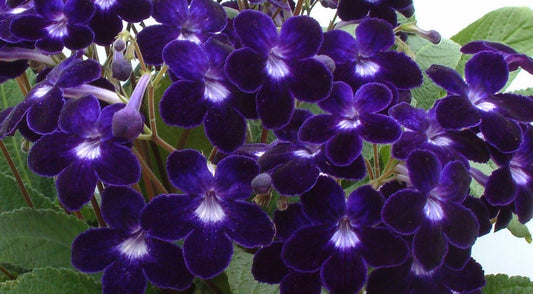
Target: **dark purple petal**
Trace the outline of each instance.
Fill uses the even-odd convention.
[[[290,66],[291,78],[289,82],[289,86],[292,92],[297,99],[308,102],[316,102],[327,97],[331,91],[332,79],[332,75],[325,65],[319,61],[311,58],[299,61],[291,61]]]
[[[483,140],[478,137],[474,132],[470,131],[463,131],[459,132],[449,131],[442,137],[445,139],[451,140],[451,146],[456,150],[462,154],[469,159],[478,162],[487,162],[489,159],[489,155],[487,147]]]
[[[95,6],[95,11],[91,19],[89,24],[91,29],[94,33],[94,41],[96,44],[104,46],[112,43],[117,35],[122,29],[122,21],[118,15],[114,13],[114,9],[109,10],[103,9],[98,5]],[[143,57],[146,59],[143,52]]]
[[[523,224],[527,223],[533,216],[533,193],[530,187],[523,186],[518,184],[516,196],[514,204],[515,212],[518,217],[519,222]]]
[[[94,81],[100,78],[102,70],[100,65],[94,60],[90,59],[86,60],[82,60],[76,59],[71,63],[62,71],[56,82],[55,86],[62,88],[68,88],[80,86],[87,83]]]
[[[303,212],[302,206],[298,203],[290,203],[287,209],[283,210],[276,210],[274,213],[274,221],[276,229],[276,236],[278,240],[284,241],[290,237],[296,230],[302,226],[310,224],[310,220],[307,218]]]
[[[215,174],[216,188],[217,197],[218,196],[224,199],[246,199],[251,195],[252,191],[251,182],[255,176],[259,173],[259,167],[254,160],[244,156],[229,156],[218,163]]]
[[[335,230],[328,225],[316,225],[304,227],[298,230],[287,240],[282,249],[282,257],[287,266],[288,266],[299,271],[308,272],[312,272],[318,270],[329,255],[328,243]]]
[[[96,229],[91,229],[81,234],[74,239],[72,246],[72,254],[71,261],[73,266],[83,272],[95,272],[102,271],[112,263],[117,257],[114,247],[119,245],[122,236],[116,231],[108,228],[100,228]]]
[[[286,20],[281,29],[278,42],[276,48],[283,57],[287,59],[299,59],[312,57],[317,53],[322,40],[322,30],[319,23],[315,19],[308,16],[295,16],[297,17],[292,17]]]
[[[346,203],[347,212],[346,212],[352,224],[357,224],[357,226],[371,226],[376,224],[381,221],[381,211],[384,203],[384,199],[380,192],[376,191],[369,184],[358,188],[351,193]]]
[[[70,0],[65,2],[64,10],[65,14],[68,19],[68,24],[86,24],[90,19],[93,15],[94,11],[94,5],[92,1],[88,0]]]
[[[114,103],[116,104],[109,105],[103,108],[97,121],[96,126],[100,134],[101,141],[105,141],[113,138],[114,137],[112,129],[112,125],[113,119],[114,114],[125,107],[126,105],[122,103]]]
[[[186,19],[187,12],[189,3],[185,0],[166,0],[162,1],[153,2],[153,8],[152,15],[157,22],[176,26],[180,26],[182,22]],[[202,4],[205,2],[197,1],[192,2],[196,5]]]
[[[379,83],[369,83],[360,87],[356,92],[354,97],[355,107],[359,113],[365,113],[378,112],[384,109],[391,103],[392,99],[392,93],[387,86]]]
[[[322,100],[317,104],[324,110],[333,114],[342,115],[346,115],[348,116],[353,113],[353,107],[354,93],[352,89],[347,83],[335,81],[333,84],[331,92],[328,98]]]
[[[511,171],[508,167],[505,167],[494,170],[489,177],[487,182],[485,186],[485,191],[484,195],[486,200],[492,205],[501,206],[506,205],[512,202],[516,198],[517,187],[512,177]]]
[[[313,294],[317,294],[321,293],[321,282],[318,273],[301,273],[292,271],[284,277],[280,284],[280,293],[287,294],[296,294],[300,293]]]
[[[392,156],[398,159],[405,160],[410,152],[420,146],[424,143],[428,141],[427,136],[423,133],[413,132],[407,131],[403,132],[399,139],[392,145]]]
[[[295,106],[294,99],[286,84],[283,80],[277,81],[267,79],[257,94],[257,112],[263,124],[263,126],[269,129],[274,129],[279,128],[288,123],[292,115]]]
[[[363,56],[373,56],[378,52],[387,50],[393,45],[395,40],[392,26],[385,21],[376,18],[363,21],[357,28],[355,32],[358,48]]]
[[[231,241],[220,228],[212,226],[210,227],[194,229],[185,239],[183,246],[185,262],[188,268],[193,274],[205,279],[211,278],[221,273],[229,265],[233,251],[233,245]]]
[[[440,225],[429,222],[425,222],[416,233],[413,240],[413,250],[414,256],[426,271],[430,271],[442,265],[446,254],[448,250],[448,242],[444,236]]]
[[[460,270],[464,268],[466,264],[470,259],[471,253],[471,247],[464,249],[459,248],[450,244],[449,245],[448,252],[445,258],[444,262],[446,267],[453,270]]]
[[[379,268],[371,272],[367,282],[366,289],[368,293],[377,294],[388,294],[393,293],[404,294],[409,293],[409,288],[411,284],[410,266],[411,262],[407,262],[402,265],[398,267],[391,267]]]
[[[142,265],[147,278],[150,282],[159,287],[166,288],[171,288],[181,290],[188,288],[191,284],[193,277],[186,268],[181,248],[172,243],[150,238],[147,242],[147,248],[150,255],[149,260]]]
[[[341,187],[336,183],[334,179],[324,176],[320,176],[311,190],[305,193],[301,197],[301,202],[305,213],[310,220],[320,223],[329,224],[332,226],[336,225],[341,217],[345,214],[345,194]]]
[[[462,293],[480,293],[478,292],[471,292],[480,289],[486,284],[485,279],[484,272],[480,264],[476,262],[471,258],[462,270],[458,271],[447,270],[442,276],[443,283],[447,285],[452,291],[456,291]]]
[[[301,126],[298,135],[299,140],[307,142],[316,143],[320,144],[325,142],[335,135],[338,131],[338,126],[339,120],[336,116],[328,114],[321,114],[308,118]]]
[[[403,53],[392,51],[380,53],[372,59],[379,67],[377,74],[381,79],[389,82],[396,86],[399,89],[409,89],[420,86],[422,83],[422,74],[417,64],[409,57]]]
[[[242,146],[246,138],[246,121],[241,114],[236,111],[232,108],[226,105],[215,105],[207,111],[207,115],[205,117],[204,125],[207,136],[214,146],[223,152],[230,153]]]
[[[513,120],[504,118],[502,115],[494,112],[483,112],[480,128],[485,140],[501,152],[507,153],[516,151],[522,142],[522,131],[518,124]]]
[[[278,35],[275,24],[273,23],[272,19],[265,14],[261,12],[253,10],[244,10],[235,17],[234,22],[235,31],[244,46],[249,47],[256,52],[262,54],[267,54],[269,50],[275,46],[277,41]]]
[[[280,283],[283,278],[289,273],[288,269],[281,258],[281,252],[283,243],[279,242],[273,242],[271,245],[261,248],[255,253],[251,270],[254,278],[260,282],[265,283],[273,284]]]
[[[58,120],[64,101],[62,91],[57,88],[53,88],[42,97],[37,100],[30,109],[27,115],[27,123],[29,128],[34,132],[42,134],[50,133],[58,128]]]
[[[109,267],[105,271],[102,277],[103,293],[120,293],[141,294],[145,291],[147,284],[145,275],[141,267],[137,264],[132,264],[124,260],[125,261],[119,259]]]
[[[163,63],[162,54],[163,50],[166,45],[172,41],[177,39],[180,35],[180,31],[176,27],[172,26],[162,25],[154,25],[143,28],[139,33],[137,37],[138,43],[145,62],[152,64],[158,65]]]
[[[410,130],[418,132],[425,132],[429,126],[429,119],[427,114],[425,110],[420,108],[415,108],[407,103],[403,102],[394,106],[388,111],[389,115],[395,119],[398,123]]]
[[[207,166],[207,162],[204,156],[199,152],[195,150],[182,150],[171,153],[167,159],[167,169],[171,183],[185,192],[191,194],[198,194],[202,195],[214,186],[214,177],[209,170]]]
[[[440,65],[435,65],[435,64],[426,70],[426,73],[431,79],[434,83],[443,88],[452,94],[466,96],[468,93],[468,85],[464,82],[462,77],[458,72],[451,68]]]
[[[272,180],[274,188],[282,194],[289,195],[297,195],[309,190],[315,184],[320,171],[313,161],[307,158],[296,158],[291,160],[286,164],[279,166],[272,171]]]
[[[333,293],[357,293],[363,286],[366,280],[367,267],[361,257],[355,254],[346,252],[338,252],[326,260],[321,268],[320,275],[324,286]]]
[[[478,235],[479,225],[473,213],[469,210],[458,204],[452,203],[447,203],[442,205],[445,216],[442,225],[442,229],[449,242],[455,246],[463,249],[471,247],[474,243]]]
[[[367,15],[371,6],[369,2],[362,0],[355,0],[353,1],[340,1],[338,8],[339,17],[343,20],[353,20],[360,19]]]
[[[202,198],[196,196],[184,195],[161,195],[151,200],[141,212],[141,227],[151,235],[166,240],[177,240],[186,236],[192,229],[189,221],[195,217],[195,211],[200,204]]]
[[[367,114],[361,114],[360,119],[361,125],[358,129],[360,136],[369,142],[382,144],[383,143],[391,143],[397,140],[400,136],[402,132],[400,127],[395,120],[385,115],[379,114],[369,113]]]
[[[123,20],[127,22],[139,22],[151,16],[151,7],[152,9],[151,1],[147,0],[117,0],[117,9],[118,13]]]
[[[33,41],[37,40],[46,36],[48,34],[44,28],[50,23],[42,17],[32,14],[26,14],[18,17],[12,21],[10,25],[10,29],[15,36],[22,39],[26,40]]]
[[[102,202],[101,207],[102,215],[105,221],[110,227],[129,233],[135,232],[139,227],[139,219],[141,210],[145,205],[144,199],[140,193],[129,187],[108,186],[102,193]]]
[[[114,143],[108,141],[101,144],[100,149],[100,157],[92,162],[99,179],[106,184],[119,185],[130,185],[136,183],[139,179],[141,175],[141,167],[136,157],[130,149],[130,148]]]
[[[418,190],[426,193],[438,185],[441,174],[442,167],[437,157],[432,152],[421,150],[416,150],[411,152],[406,162],[407,167],[409,171],[409,177],[413,186]]]
[[[308,149],[300,145],[292,143],[287,142],[283,142],[275,145],[267,149],[258,159],[258,164],[260,165],[261,171],[268,171],[274,169],[276,166],[285,164],[292,159],[296,157],[298,153],[302,153],[306,155],[310,153]]]
[[[508,68],[504,58],[502,55],[490,52],[481,52],[474,55],[465,65],[465,78],[470,87],[488,94],[492,94],[495,93],[504,87],[508,79]]]
[[[204,98],[204,91],[205,89],[202,83],[181,80],[172,84],[164,93],[161,99],[159,107],[162,119],[168,124],[184,127],[193,127],[202,123],[207,112],[207,107]]]
[[[442,127],[457,130],[478,125],[481,119],[480,115],[477,110],[465,96],[448,96],[447,97],[440,99],[435,109],[437,120]]]
[[[97,181],[97,177],[92,167],[90,162],[83,160],[74,160],[69,166],[59,173],[57,178],[56,185],[59,200],[66,209],[70,211],[79,210],[84,204],[88,202],[93,195]]]
[[[100,105],[97,99],[93,96],[87,96],[79,99],[71,99],[64,105],[59,118],[59,127],[62,131],[74,134],[83,138],[90,138],[98,135],[95,125],[100,113]]]
[[[391,266],[403,263],[409,255],[408,247],[405,241],[387,229],[383,228],[367,228],[358,230],[361,241],[360,251],[363,258],[371,267]]]
[[[440,179],[439,185],[431,194],[435,196],[444,201],[449,202],[461,203],[466,197],[470,187],[471,178],[468,171],[461,161],[452,161],[444,166]]]
[[[82,25],[67,25],[68,34],[63,38],[64,46],[72,50],[80,50],[85,48],[89,46],[92,42],[94,37],[94,33],[89,27]]]
[[[328,56],[332,58],[336,63],[343,63],[355,60],[358,54],[357,43],[353,36],[348,33],[348,32],[340,30],[332,30],[324,34],[324,39],[320,49],[319,54],[323,54]]]
[[[218,3],[214,1],[206,0],[191,0],[189,7],[189,17],[188,21],[199,26],[202,31],[215,33],[223,30],[227,23],[226,20],[226,14],[222,6]],[[187,24],[187,20],[184,19],[186,26]]]
[[[482,236],[489,233],[492,227],[492,223],[491,223],[489,215],[489,211],[485,203],[481,199],[470,196],[465,199],[462,205],[467,208],[475,215],[479,225],[479,229],[478,236]]]
[[[324,158],[318,163],[321,171],[330,175],[341,178],[346,179],[358,180],[364,178],[366,174],[366,169],[365,165],[364,158],[360,155],[350,164],[346,166],[335,166],[325,158]]]
[[[526,122],[533,121],[533,99],[525,96],[508,93],[499,94],[493,95],[489,101],[497,106],[497,111],[501,113],[505,116],[520,121]]]
[[[339,166],[344,166],[348,165],[354,161],[361,153],[362,147],[363,146],[362,141],[357,130],[353,129],[349,130],[342,130],[336,133],[326,144],[325,152],[327,157],[331,162],[333,164]]]
[[[295,110],[288,124],[287,124],[281,128],[277,129],[273,131],[277,138],[279,140],[291,142],[297,142],[300,140],[298,136],[299,131],[304,122],[313,115],[310,111],[303,109],[295,109]]]
[[[53,38],[49,36],[49,37],[44,38],[39,40],[35,43],[36,48],[40,49],[40,50],[50,54],[56,54],[60,52],[64,48],[64,44],[62,40],[60,39]]]
[[[48,19],[55,19],[59,17],[60,17],[63,12],[64,6],[64,1],[60,0],[34,0],[34,5],[36,12],[42,16],[46,17]],[[71,0],[68,2],[73,1]]]
[[[197,44],[189,41],[175,40],[166,45],[163,50],[163,60],[178,78],[194,81],[202,80],[208,69],[209,63],[208,58],[203,49]]]
[[[261,85],[266,74],[265,68],[267,60],[267,56],[259,54],[249,48],[242,48],[232,52],[226,60],[224,70],[229,80],[242,91],[251,93],[257,91]]]
[[[83,141],[79,138],[71,135],[58,132],[54,132],[41,138],[40,140],[36,142],[30,150],[28,157],[28,165],[31,170],[37,174],[43,176],[54,176],[58,174],[71,163],[74,158],[74,153],[71,151]]]
[[[418,228],[424,219],[424,215],[423,210],[426,203],[426,197],[419,192],[409,189],[405,189],[397,192],[390,196],[384,204],[382,212],[382,219],[384,223],[399,233],[409,235],[414,233]]]
[[[272,242],[274,235],[274,226],[272,222],[265,212],[263,212],[259,206],[247,202],[235,201],[226,207],[225,211],[229,219],[226,231],[227,236],[240,245],[247,248],[251,248],[263,245],[267,245]]]

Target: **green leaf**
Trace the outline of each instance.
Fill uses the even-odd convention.
[[[37,209],[23,208],[12,211],[0,213],[0,249],[0,260],[29,269],[47,266],[58,267],[71,267],[70,261],[71,255],[71,246],[73,239],[88,228],[85,223],[73,216],[70,216],[63,213],[48,209]]]
[[[529,96],[533,96],[533,87],[530,87],[530,88],[518,90],[517,91],[513,91],[512,93],[522,95]]]
[[[81,294],[96,294],[101,293],[101,287],[100,283],[96,281],[88,275],[68,269],[62,268],[58,269],[50,267],[46,267],[36,269],[31,272],[26,273],[20,276],[15,280],[8,281],[0,284],[0,293],[5,294],[70,294],[74,293]]]
[[[410,48],[415,54],[415,60],[423,72],[423,84],[419,87],[412,90],[413,97],[417,102],[417,107],[421,107],[425,109],[431,108],[436,100],[445,96],[446,92],[441,88],[433,83],[425,73],[425,72],[431,65],[435,64],[442,65],[453,68],[457,66],[462,55],[460,51],[460,46],[456,43],[448,39],[444,39],[437,45],[433,44],[428,41],[416,36],[410,36],[409,39],[414,39],[408,43]]]
[[[527,226],[519,222],[517,216],[513,214],[513,217],[509,224],[507,228],[514,236],[520,238],[524,238],[526,242],[531,243],[532,243],[532,236]]]
[[[239,247],[235,246],[234,249],[234,253],[230,264],[226,271],[229,284],[233,293],[234,294],[270,294],[279,293],[279,285],[271,285],[257,282],[251,274],[251,269],[253,257],[253,254],[248,253]]]
[[[528,294],[533,293],[533,284],[528,277],[514,276],[510,277],[504,274],[499,274],[495,275],[488,275],[485,277],[487,282],[485,287],[481,290],[483,294]]]
[[[490,176],[493,171],[498,168],[492,161],[490,161],[486,163],[482,163],[470,162],[471,167],[475,168],[479,170],[485,174],[486,176]],[[479,183],[474,179],[472,179],[470,187],[470,192],[474,197],[479,198],[484,194],[485,187]]]

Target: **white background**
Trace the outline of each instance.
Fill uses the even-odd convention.
[[[449,38],[474,21],[491,11],[506,6],[526,6],[533,9],[533,0],[424,0],[413,0],[415,8],[418,26],[426,30],[436,29],[444,38]],[[478,239],[473,248],[473,256],[483,267],[486,274],[503,273],[510,275],[518,275],[527,276],[533,279],[533,244],[529,244],[523,239],[519,239],[511,235],[508,230],[504,229],[496,233],[491,233]],[[533,77],[525,72],[520,74],[509,89],[519,89],[533,87]],[[325,27],[333,15],[333,10],[322,9],[319,4],[313,14]],[[528,224],[529,229],[533,233],[533,221]]]

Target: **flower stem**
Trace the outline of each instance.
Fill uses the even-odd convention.
[[[304,0],[298,0],[295,7],[293,14],[294,16],[298,16],[301,12],[302,7]]]
[[[14,275],[10,273],[7,269],[0,265],[0,272],[1,272],[10,280],[14,280],[17,278]]]
[[[372,169],[372,167],[368,159],[364,158],[366,159],[364,159],[367,172],[368,176],[371,181],[374,180],[374,175]]]
[[[0,148],[15,178],[21,192],[24,200],[28,206],[29,207],[33,208],[34,206],[28,192],[16,167],[3,141],[0,141]]]
[[[147,173],[148,176],[155,185],[159,192],[163,193],[164,194],[168,194],[167,190],[162,184],[157,177],[149,167],[142,157],[140,153],[135,149],[132,149],[134,153],[137,157],[141,165],[142,169],[142,171]]]
[[[152,184],[150,179],[147,173],[143,171],[142,176],[143,180],[145,184],[145,188],[147,195],[148,199],[152,199],[154,197],[154,193]],[[142,150],[142,156],[141,154],[139,155],[144,157],[143,155],[147,154],[146,150],[140,146],[140,142],[135,142],[135,148],[138,150]],[[147,162],[148,168],[152,169],[151,168],[149,165],[150,162]]]
[[[157,132],[156,119],[155,109],[154,94],[154,89],[152,84],[148,84],[148,100],[149,122],[150,128],[152,132],[152,141],[153,141],[160,146],[166,150],[170,152],[172,152],[176,151],[176,149],[158,136]]]
[[[180,150],[184,149],[185,146],[190,135],[192,131],[192,129],[183,129],[182,133],[180,135],[176,148],[178,150]]]
[[[106,223],[101,214],[101,211],[99,206],[94,196],[94,194],[92,198],[91,196],[91,204],[95,213],[98,223],[100,227],[106,227]]]
[[[263,127],[262,130],[260,141],[262,143],[267,143],[268,137],[268,129],[267,129]]]
[[[380,171],[379,160],[378,146],[375,144],[373,144],[373,148],[374,164],[374,173],[376,177],[379,177],[381,173]]]
[[[144,59],[141,53],[140,47],[139,46],[135,38],[131,38],[131,42],[133,43],[136,55],[138,60],[141,67],[142,72],[148,72],[148,70],[144,61]]]

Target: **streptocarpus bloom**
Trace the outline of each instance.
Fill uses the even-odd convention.
[[[467,54],[474,54],[483,51],[489,51],[503,55],[508,65],[509,71],[513,71],[518,69],[519,67],[523,69],[532,74],[533,74],[533,58],[529,57],[528,55],[519,53],[512,48],[503,44],[494,42],[486,41],[474,41],[464,45],[461,49],[461,52]]]
[[[179,194],[161,195],[153,199],[142,212],[141,221],[142,226],[153,236],[166,240],[175,240],[184,239],[183,247],[185,263],[190,271],[194,274],[205,279],[211,278],[222,272],[229,264],[233,251],[232,240],[244,247],[250,248],[271,243],[274,233],[274,227],[268,216],[256,205],[245,201],[252,194],[251,181],[258,173],[259,168],[252,158],[241,156],[229,156],[218,163],[214,176],[209,169],[205,158],[198,152],[193,149],[173,152],[167,159],[167,167],[171,183],[187,194]]]
[[[413,255],[416,260],[428,272],[441,266],[448,249],[449,243],[459,248],[464,249],[472,246],[479,232],[479,226],[475,216],[470,210],[461,205],[467,195],[471,179],[468,172],[461,161],[451,161],[443,167],[438,159],[432,152],[424,150],[416,150],[411,152],[406,162],[411,188],[402,189],[390,196],[386,201],[383,207],[382,216],[383,222],[400,234],[409,235],[414,234],[413,243]]]
[[[81,234],[72,243],[72,264],[81,271],[90,273],[104,271],[102,281],[104,294],[126,293],[133,294],[143,294],[147,285],[146,280],[161,288],[171,288],[181,290],[190,286],[193,277],[186,268],[183,258],[182,249],[173,243],[155,238],[141,226],[139,220],[141,211],[145,206],[144,200],[140,194],[131,188],[110,186],[106,188],[102,194],[102,203],[101,207],[102,217],[110,227],[90,229]]]
[[[394,119],[378,113],[389,105],[392,99],[391,91],[385,85],[377,83],[369,83],[364,85],[356,91],[354,96],[352,87],[342,82],[335,82],[330,96],[318,103],[321,108],[325,110],[330,114],[321,114],[308,118],[302,125],[299,131],[299,140],[319,144],[325,143],[325,152],[328,159],[335,165],[342,166],[351,164],[361,153],[363,143],[361,137],[367,141],[374,143],[390,143],[395,141],[401,136],[401,129]]]
[[[35,45],[39,49],[49,53],[58,53],[65,47],[74,50],[84,49],[90,45],[93,40],[94,34],[88,26],[89,21],[94,12],[94,5],[92,1],[88,0],[33,0],[35,11],[38,13],[32,14],[24,14],[14,19],[11,24],[10,29],[15,36],[23,40],[36,41]]]
[[[355,20],[360,19],[368,15],[374,17],[385,20],[395,27],[397,23],[396,10],[408,18],[414,13],[414,9],[412,5],[412,0],[343,0],[338,5],[338,15],[343,20]]]
[[[227,80],[224,71],[224,62],[231,49],[214,39],[210,39],[204,43],[199,45],[189,41],[176,40],[168,44],[163,51],[163,59],[179,80],[173,83],[164,93],[160,103],[161,116],[167,124],[190,128],[204,123],[205,131],[209,139],[217,148],[227,153],[234,151],[243,144],[246,136],[246,120],[236,106],[238,95],[244,95]]]
[[[13,132],[22,120],[27,114],[27,122],[30,129],[41,134],[49,133],[53,131],[57,128],[58,118],[64,102],[63,94],[66,89],[76,88],[99,78],[101,73],[101,67],[97,62],[91,59],[85,60],[80,59],[80,54],[74,54],[51,70],[47,75],[45,79],[32,88],[25,99],[15,107],[8,117],[2,122],[0,130],[0,138]]]
[[[242,43],[243,47],[232,52],[226,60],[225,71],[229,80],[237,86],[242,91],[252,93],[257,92],[256,96],[257,112],[265,128],[274,129],[279,128],[288,123],[294,111],[294,98],[308,102],[316,102],[326,97],[330,93],[332,80],[331,74],[323,63],[313,58],[317,52],[322,41],[322,29],[316,20],[306,16],[298,16],[289,18],[282,26],[279,35],[275,25],[270,17],[263,13],[251,10],[244,10],[234,20],[235,31]]]
[[[502,93],[495,94],[504,87],[508,79],[508,66],[503,56],[492,52],[484,51],[474,55],[465,65],[465,80],[453,69],[433,64],[427,71],[428,76],[438,85],[448,91],[449,95],[438,101],[435,108],[437,121],[444,128],[456,130],[478,126],[485,140],[501,152],[513,152],[518,148],[522,140],[522,133],[517,121],[528,122],[533,120],[533,100],[521,95]]]
[[[67,210],[78,210],[92,198],[98,179],[106,184],[117,185],[128,185],[136,183],[140,177],[140,165],[130,148],[122,144],[123,139],[112,136],[112,117],[115,112],[122,108],[125,104],[115,104],[108,106],[101,110],[99,102],[94,96],[87,96],[82,98],[69,100],[61,111],[58,130],[44,136],[36,142],[30,150],[28,157],[28,164],[32,171],[39,175],[48,177],[57,176],[56,186],[59,200]]]
[[[296,271],[305,272],[313,272],[319,270],[323,285],[333,293],[356,293],[365,284],[368,264],[373,267],[390,266],[400,264],[407,258],[408,252],[406,244],[403,240],[385,228],[374,226],[380,222],[380,214],[383,203],[383,196],[368,185],[360,187],[350,194],[347,201],[343,190],[332,178],[321,176],[313,188],[301,196],[301,202],[305,213],[312,222],[311,225],[301,227],[287,240],[282,250],[282,257],[285,264]]]
[[[209,0],[194,0],[190,1],[190,6],[188,0],[161,0],[153,2],[153,15],[154,19],[162,24],[145,27],[138,35],[138,42],[145,60],[148,63],[157,65],[163,63],[162,53],[165,46],[172,41],[177,40],[186,40],[198,43],[204,42],[212,35],[223,30],[227,22],[226,15],[222,6],[215,1]]]
[[[369,82],[389,82],[399,89],[409,89],[422,85],[422,74],[417,64],[402,52],[388,51],[394,43],[395,38],[392,26],[383,20],[372,18],[366,20],[359,24],[355,32],[356,39],[347,32],[339,30],[333,30],[324,34],[324,40],[318,54],[324,54],[330,57],[335,61],[336,67],[334,74],[334,79],[348,83],[353,89],[357,89],[363,84]]]

